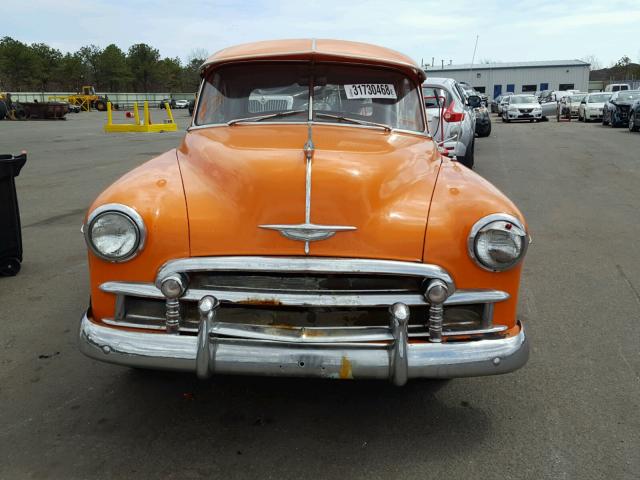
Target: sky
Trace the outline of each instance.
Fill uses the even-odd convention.
[[[334,38],[372,43],[395,49],[421,62],[440,64],[441,60],[455,64],[471,62],[477,35],[478,43],[475,61],[520,61],[574,59],[594,56],[604,68],[626,55],[640,64],[640,44],[637,40],[640,29],[640,0],[579,1],[575,0],[497,1],[367,0],[323,0],[315,2],[298,0],[179,0],[1,0],[2,10],[0,37],[9,36],[27,43],[42,42],[66,52],[91,43],[103,47],[114,43],[124,50],[134,43],[147,43],[158,49],[163,57],[178,57],[184,60],[197,51],[211,53],[229,46],[253,41],[284,38]]]

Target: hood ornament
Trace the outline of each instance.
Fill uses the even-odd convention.
[[[278,224],[260,225],[261,228],[279,231],[285,237],[292,240],[301,241],[305,242],[304,252],[308,255],[310,250],[309,243],[315,241],[319,241],[328,239],[332,237],[338,232],[356,230],[355,226],[319,225],[311,223],[311,186],[312,162],[315,151],[312,135],[312,125],[310,120],[308,126],[308,138],[303,148],[306,161],[305,214],[305,222],[301,224],[294,224],[290,225]],[[312,110],[312,99],[310,105],[310,117]]]

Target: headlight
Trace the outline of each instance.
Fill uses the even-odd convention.
[[[85,239],[88,246],[96,256],[110,262],[124,262],[134,257],[143,248],[146,235],[146,229],[141,216],[132,208],[119,204],[106,204],[94,210],[90,215],[84,229]]]
[[[518,219],[510,215],[504,214],[493,214],[485,217],[475,223],[470,232],[468,239],[468,253],[476,262],[480,266],[484,269],[496,272],[508,270],[513,267],[524,257],[528,244],[527,234],[523,226]]]

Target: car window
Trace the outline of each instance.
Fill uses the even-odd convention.
[[[459,98],[464,103],[466,100],[467,96],[465,92],[459,84],[455,83],[454,86],[457,91]]]
[[[640,92],[625,91],[621,91],[617,93],[616,98],[618,100],[623,100],[623,101],[639,99],[640,97]]]
[[[426,108],[443,108],[442,99],[444,99],[444,108],[448,107],[452,100],[452,97],[449,91],[443,88],[439,88],[436,86],[423,86],[423,90],[422,88]]]
[[[261,121],[307,122],[309,117],[310,82],[313,84],[313,122],[340,123],[339,117],[384,124],[392,128],[421,132],[425,130],[419,93],[415,83],[398,71],[381,68],[331,63],[317,63],[312,67],[310,62],[270,63],[260,62],[223,66],[209,72],[206,77],[196,116],[196,125],[218,124],[265,115],[275,115]],[[278,114],[288,111],[286,118]]]
[[[607,101],[611,96],[611,94],[593,94],[589,96],[587,100],[588,103],[602,103]]]

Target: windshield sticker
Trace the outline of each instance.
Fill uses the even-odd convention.
[[[344,87],[347,99],[370,99],[375,98],[398,99],[393,84],[366,84],[345,84]]]

